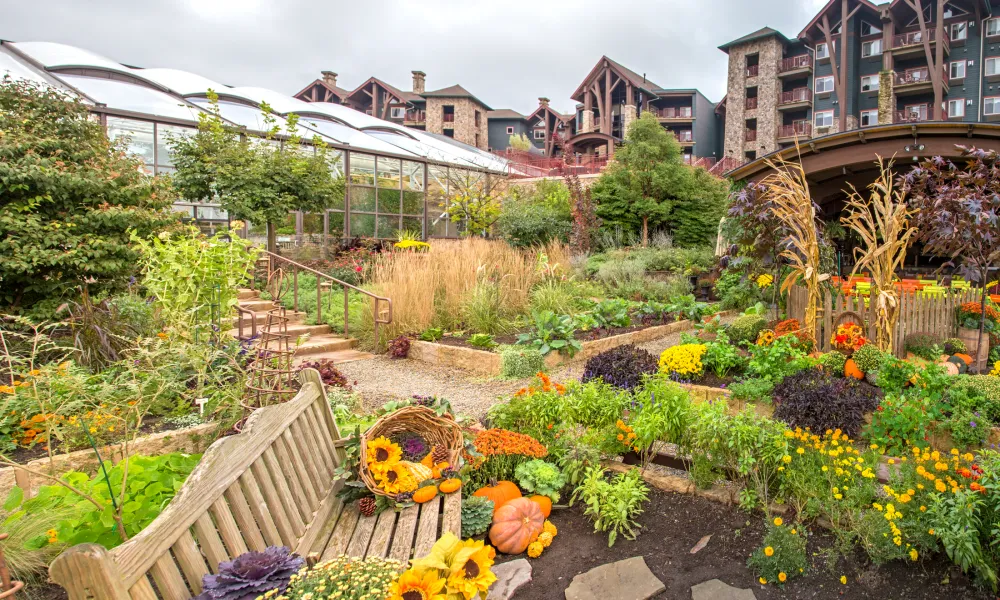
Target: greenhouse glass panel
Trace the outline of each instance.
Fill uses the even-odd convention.
[[[375,237],[375,215],[371,214],[352,214],[350,218],[350,236],[355,237]]]
[[[400,214],[400,191],[393,189],[378,189],[378,212],[383,213]]]
[[[178,98],[151,88],[116,80],[70,75],[58,75],[61,79],[93,99],[114,109],[126,110],[131,112],[196,122],[201,111]]]
[[[400,189],[400,159],[381,157],[377,158],[377,184],[379,188],[396,189]]]
[[[331,211],[327,213],[328,215],[328,235],[334,238],[340,238],[345,237],[345,231],[344,227],[345,223],[345,213]]]
[[[404,216],[402,220],[402,230],[407,233],[419,238],[419,239],[423,239],[423,219],[419,217],[406,217]]]
[[[428,201],[427,206],[428,236],[435,237],[447,237],[449,219],[446,212],[446,199],[442,198],[437,202]]]
[[[157,124],[156,139],[157,165],[162,167],[167,166],[173,166],[172,157],[172,140],[194,135],[198,131],[194,129],[161,124]]]
[[[356,186],[352,186],[350,196],[352,211],[367,212],[375,212],[376,208],[376,188]]]
[[[424,189],[424,163],[409,161],[402,161],[402,170],[403,190],[420,191]]]
[[[420,215],[425,201],[425,194],[421,191],[404,191],[402,198],[402,211],[404,214],[415,215]]]
[[[394,239],[398,237],[400,226],[400,217],[396,216],[378,215],[378,228],[375,236],[382,239]]]
[[[335,177],[343,176],[344,172],[344,152],[335,148],[328,148],[327,153],[328,161],[331,172]]]
[[[154,124],[150,122],[114,117],[107,117],[107,135],[113,142],[123,138],[127,139],[125,148],[128,153],[141,158],[146,165],[151,167],[154,163]]]
[[[355,184],[370,185],[375,186],[375,157],[371,155],[356,153],[351,153],[350,158],[351,182]]]

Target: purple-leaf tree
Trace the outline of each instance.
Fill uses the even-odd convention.
[[[989,271],[997,266],[1000,255],[1000,156],[995,151],[957,145],[965,158],[964,164],[958,164],[938,156],[924,161],[900,178],[909,203],[916,211],[914,222],[918,229],[918,240],[924,243],[925,252],[947,258],[948,262],[941,268],[953,268],[957,265],[961,275],[968,280],[979,284],[982,290],[981,303],[981,315],[985,315],[987,295],[986,283]],[[976,365],[981,364],[983,351],[982,344],[977,344]],[[979,339],[983,337],[985,318],[980,318]]]

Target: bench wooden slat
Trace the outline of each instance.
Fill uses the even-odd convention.
[[[303,519],[308,522],[309,508],[315,508],[318,502],[312,486],[304,487],[303,482],[306,478],[304,467],[298,462],[294,461],[283,437],[279,437],[272,447],[275,452],[280,465],[284,466],[287,472],[289,486]]]
[[[457,537],[461,538],[461,492],[457,491],[445,496],[444,501],[444,511],[441,534],[448,532],[452,533]]]
[[[196,594],[200,594],[202,590],[202,578],[210,572],[193,537],[189,532],[184,532],[171,548],[178,564],[192,591]]]
[[[339,515],[343,508],[343,501],[336,497],[342,486],[342,482],[338,482],[330,491],[327,497],[316,512],[309,527],[300,540],[296,550],[302,557],[315,552],[321,555],[332,533]]]
[[[397,514],[395,510],[391,509],[385,509],[377,517],[374,532],[370,541],[366,556],[371,557],[385,558],[387,554],[397,518]]]
[[[291,519],[287,513],[285,500],[278,494],[270,474],[265,466],[263,457],[252,465],[250,470],[264,499],[266,508],[270,513],[281,539],[281,545],[293,547],[297,539]]]
[[[151,584],[150,583],[147,576],[142,576],[129,590],[129,594],[132,600],[159,600],[156,595]]]
[[[224,498],[219,498],[211,507],[210,512],[214,518],[216,525],[223,542],[230,557],[238,556],[244,553],[248,552],[248,548],[237,523],[229,506]]]
[[[324,434],[321,430],[323,423],[320,416],[318,407],[313,404],[311,415],[307,422],[310,431],[316,443],[322,465],[321,473],[327,477],[332,477],[335,461],[333,453],[332,438],[328,431]]]
[[[253,474],[251,470],[247,470],[240,477],[240,481],[251,511],[260,528],[267,545],[276,546],[282,545],[282,540]]]
[[[201,549],[209,563],[213,573],[217,572],[218,564],[236,556],[229,556],[210,516],[209,513],[205,513],[195,521],[194,526],[195,533],[198,539],[198,543]]]
[[[153,577],[160,594],[164,600],[190,600],[191,595],[178,568],[169,552],[162,555],[150,568],[149,572]]]
[[[302,426],[297,422],[293,422],[290,426],[288,430],[301,458],[304,462],[310,477],[310,483],[316,491],[322,489],[322,482],[329,480],[320,470],[314,456],[314,451],[310,446],[311,442],[307,439]]]
[[[340,555],[344,554],[353,535],[356,524],[357,525],[360,514],[356,506],[352,504],[344,507],[342,511],[325,550],[322,555],[321,559],[325,561],[335,558]]]
[[[306,460],[300,445],[296,443],[290,430],[287,430],[281,435],[288,448],[292,458],[303,473],[301,483],[306,492],[310,497],[310,502],[317,502],[322,495],[320,491],[322,489],[321,482],[318,476]]]
[[[404,509],[399,513],[389,555],[389,558],[399,560],[405,564],[410,560],[412,551],[419,512],[420,508],[417,504]]]
[[[281,470],[276,463],[273,452],[269,449],[262,456],[262,460],[255,464],[255,468],[259,467],[258,479],[266,479],[267,483],[262,490],[270,486],[274,494],[274,500],[268,500],[270,506],[274,506],[273,502],[280,513],[284,515],[291,529],[291,536],[286,539],[286,546],[292,548],[305,529],[301,516],[289,489],[285,478]],[[272,515],[276,510],[272,508]]]
[[[225,491],[224,496],[231,510],[249,550],[260,552],[267,548],[267,544],[264,540],[262,532],[255,520],[241,485],[240,481],[236,481]]]
[[[373,515],[371,516],[361,516],[345,553],[349,556],[364,558],[377,521],[377,516]]]
[[[429,553],[438,537],[438,517],[441,505],[441,501],[438,497],[433,500],[426,502],[421,505],[413,556],[417,559],[429,554]]]

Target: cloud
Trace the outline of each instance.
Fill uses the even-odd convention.
[[[428,90],[460,83],[492,107],[532,112],[540,95],[550,98],[555,107],[568,113],[575,106],[569,96],[604,54],[665,87],[698,88],[716,102],[725,94],[727,57],[717,46],[767,25],[793,37],[825,2],[821,0],[665,0],[653,3],[636,0],[509,0],[505,3],[476,0],[378,0],[363,2],[303,0],[145,0],[34,0],[27,2],[7,2],[0,28],[0,38],[15,41],[53,41],[79,46],[133,66],[172,66],[230,84],[268,87],[291,95],[319,76],[321,70],[337,71],[341,87],[354,88],[373,74],[403,89],[410,89],[411,70],[426,71]]]

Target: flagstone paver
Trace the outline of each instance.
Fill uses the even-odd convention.
[[[646,600],[664,591],[666,586],[649,570],[642,556],[602,565],[574,577],[570,585],[565,591],[565,600]]]
[[[524,558],[493,566],[492,570],[497,579],[490,589],[486,600],[510,600],[518,589],[532,580],[532,565]]]
[[[732,587],[717,579],[713,579],[691,587],[692,600],[756,600],[754,593],[748,589],[741,589]]]

